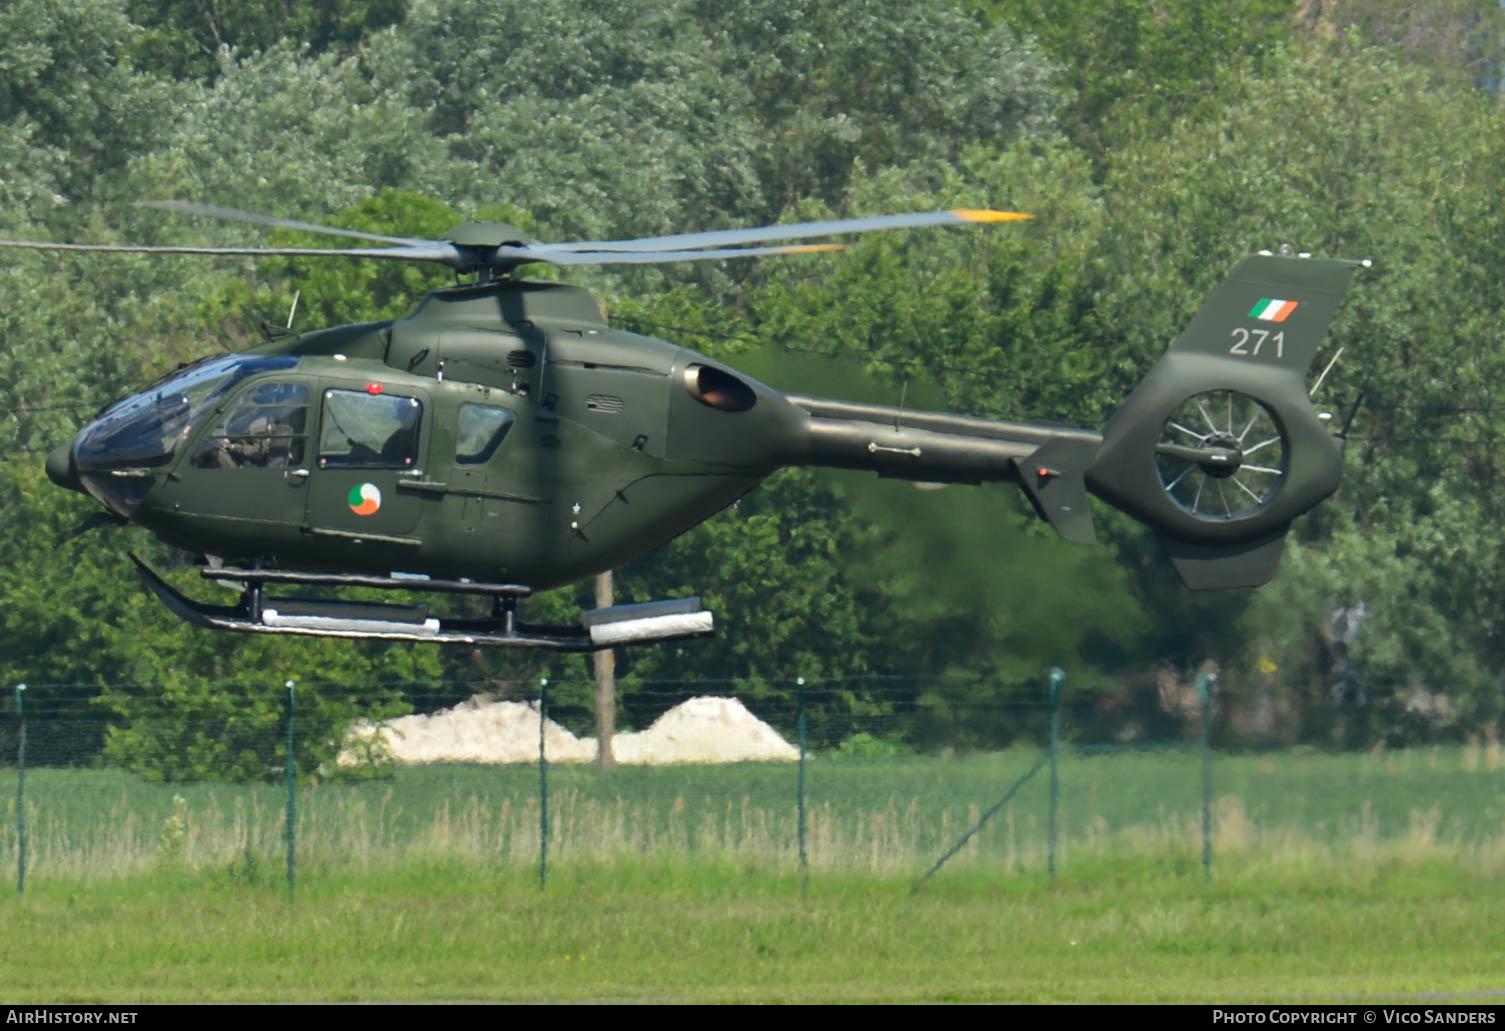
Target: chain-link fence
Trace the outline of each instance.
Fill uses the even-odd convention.
[[[1219,855],[1340,863],[1364,856],[1450,854],[1488,865],[1505,863],[1505,763],[1492,740],[1411,750],[1239,752],[1213,749],[1220,696],[1207,675],[1155,706],[1165,720],[1151,737],[1142,716],[1107,718],[1103,694],[1072,691],[1066,672],[1057,670],[1014,690],[943,676],[792,678],[784,683],[640,683],[624,685],[610,772],[597,768],[589,683],[543,681],[434,712],[371,721],[351,714],[394,709],[392,684],[363,689],[341,684],[206,685],[192,701],[154,697],[151,687],[32,685],[13,691],[0,740],[14,766],[15,793],[0,832],[0,857],[24,893],[28,879],[116,876],[167,866],[235,878],[299,880],[333,869],[369,870],[413,859],[467,862],[539,874],[640,859],[726,863],[810,878],[829,872],[913,876],[917,888],[942,869],[1068,877],[1074,864],[1155,862],[1206,877],[1216,875]],[[401,685],[408,697],[463,696],[463,685]]]

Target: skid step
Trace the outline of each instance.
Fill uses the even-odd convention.
[[[325,586],[365,587],[439,593],[461,593],[520,598],[531,596],[533,589],[524,585],[473,581],[468,579],[437,579],[421,575],[397,573],[387,576],[369,574],[323,573],[287,570],[247,569],[227,567],[204,567],[199,574],[206,579],[239,583],[268,583]]]
[[[699,597],[645,603],[627,604],[581,612],[580,622],[588,631],[593,642],[603,647],[629,643],[708,634],[714,630],[712,613],[701,608]]]
[[[135,555],[130,556],[145,586],[178,617],[195,626],[236,632],[459,644],[475,647],[507,647],[576,652],[709,635],[714,629],[712,613],[701,609],[698,597],[582,611],[578,625],[531,625],[516,619],[517,602],[533,592],[528,586],[343,574],[224,569],[203,570],[205,578],[243,585],[239,605],[213,605],[195,601],[173,588]],[[490,618],[471,620],[434,618],[426,605],[264,597],[261,590],[266,583],[327,585],[490,595],[495,600]]]
[[[267,627],[296,627],[337,633],[342,631],[368,633],[394,632],[432,637],[440,631],[440,621],[429,616],[427,605],[400,605],[383,603],[264,598],[260,620]]]

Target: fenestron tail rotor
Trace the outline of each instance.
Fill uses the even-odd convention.
[[[1165,422],[1156,449],[1156,465],[1164,491],[1176,505],[1195,518],[1206,521],[1232,520],[1254,515],[1274,497],[1286,476],[1286,438],[1269,409],[1255,398],[1235,390],[1211,390],[1188,399]]]
[[[561,265],[654,264],[731,259],[840,250],[841,243],[774,243],[897,229],[1010,221],[1033,217],[1022,213],[977,208],[886,215],[617,240],[546,242],[532,241],[514,227],[501,222],[473,222],[457,227],[436,241],[369,233],[186,201],[141,201],[142,206],[183,214],[390,244],[386,247],[344,248],[155,246],[0,240],[0,247],[40,250],[121,253],[187,254],[218,256],[349,257],[438,263],[461,273],[496,276],[537,261]]]

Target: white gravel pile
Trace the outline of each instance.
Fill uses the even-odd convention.
[[[613,753],[617,761],[624,764],[717,763],[766,760],[796,760],[799,752],[767,724],[756,717],[734,698],[700,697],[691,699],[666,712],[644,732],[616,734],[613,739]]]
[[[539,745],[539,714],[535,705],[521,702],[472,699],[448,710],[428,715],[415,715],[395,718],[374,729],[369,723],[355,729],[353,736],[364,741],[379,733],[382,749],[390,759],[405,763],[457,762],[510,763],[537,761]],[[553,762],[593,762],[596,750],[593,739],[585,742],[551,720],[544,723],[546,756]],[[347,749],[340,755],[340,765],[355,764],[359,750]]]
[[[355,765],[379,741],[377,751],[394,761],[411,764],[441,762],[506,763],[537,762],[540,714],[533,703],[477,699],[434,714],[399,717],[377,727],[367,723],[353,729],[353,743],[340,754],[339,765]],[[647,731],[617,734],[613,739],[613,754],[621,764],[719,763],[798,759],[798,751],[734,698],[698,697],[665,712]],[[550,762],[594,762],[596,755],[595,738],[580,739],[551,720],[544,724],[546,756]]]

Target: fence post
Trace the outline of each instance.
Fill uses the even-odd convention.
[[[295,867],[296,845],[295,838],[296,796],[294,712],[295,700],[295,680],[289,679],[284,682],[287,693],[287,722],[288,734],[286,768],[287,801],[286,808],[286,857],[288,892],[289,902],[293,901],[295,896]]]
[[[19,720],[18,739],[17,829],[18,833],[18,875],[17,880],[18,896],[24,895],[27,853],[24,793],[25,772],[26,726],[24,700],[27,684],[18,683],[15,690]]]
[[[1212,753],[1210,743],[1211,701],[1211,685],[1216,679],[1216,673],[1202,673],[1197,676],[1196,684],[1201,704],[1203,804],[1202,808],[1204,881],[1210,881],[1212,844],[1211,810],[1213,785],[1212,780]]]
[[[539,747],[540,787],[540,854],[539,877],[540,888],[546,886],[548,830],[548,805],[547,766],[545,742],[545,734],[548,678],[543,676],[540,680],[539,716],[540,722]]]
[[[1050,795],[1048,833],[1048,870],[1053,886],[1056,882],[1056,859],[1058,828],[1059,788],[1058,766],[1060,737],[1060,708],[1061,686],[1066,674],[1061,667],[1052,667],[1049,673],[1050,684],[1049,693],[1051,709],[1050,732]]]
[[[804,699],[805,678],[801,676],[796,679],[797,695],[797,725],[799,744],[798,783],[798,850],[801,873],[801,894],[808,894],[809,874],[807,847],[806,781],[806,719]]]

